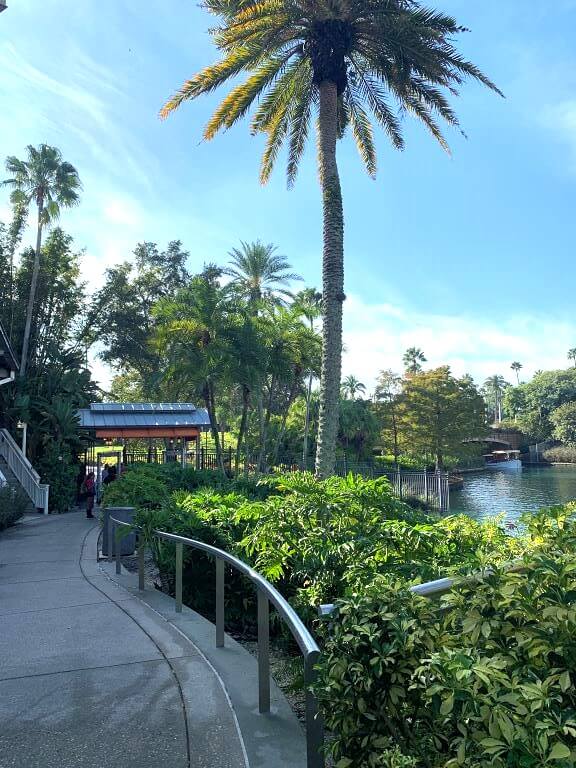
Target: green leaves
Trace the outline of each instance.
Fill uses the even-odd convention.
[[[495,572],[472,583],[463,583],[438,606],[426,600],[416,600],[401,588],[375,578],[374,586],[338,602],[338,620],[324,630],[324,651],[318,687],[328,727],[337,735],[331,745],[335,757],[346,756],[352,760],[350,768],[385,765],[388,738],[399,744],[403,753],[432,768],[537,768],[543,765],[573,766],[576,752],[576,694],[572,679],[576,645],[576,526],[572,505],[536,516],[532,526],[535,536],[524,541],[527,566],[524,573]],[[338,671],[336,681],[325,674],[327,666]],[[373,714],[376,720],[367,720],[366,713]]]
[[[318,104],[319,83],[328,81],[336,85],[342,103],[338,116],[341,139],[346,121],[350,120],[359,153],[369,174],[376,173],[376,156],[369,110],[397,150],[404,147],[401,119],[405,112],[411,112],[429,129],[436,140],[447,149],[447,144],[436,121],[437,116],[453,127],[459,123],[447,99],[467,77],[475,79],[499,93],[493,83],[474,65],[458,53],[452,39],[463,30],[453,18],[421,7],[419,3],[400,0],[356,0],[332,3],[277,0],[260,0],[256,2],[226,2],[222,0],[210,0],[205,4],[219,17],[220,23],[211,33],[222,58],[192,77],[168,101],[161,110],[161,117],[166,117],[186,100],[195,99],[247,72],[246,80],[235,87],[218,108],[205,133],[206,139],[242,119],[256,100],[261,101],[251,127],[269,134],[262,165],[261,179],[267,181],[282,146],[288,141],[288,182],[293,183],[309,132],[313,106]],[[301,70],[306,69],[303,77],[291,75],[290,70]]]

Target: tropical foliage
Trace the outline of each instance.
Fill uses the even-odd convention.
[[[87,366],[87,343],[84,337],[86,288],[80,276],[80,254],[75,251],[72,238],[59,228],[53,228],[42,246],[32,319],[29,328],[26,376],[18,378],[14,385],[0,388],[0,419],[15,435],[18,422],[27,423],[27,456],[41,473],[43,480],[51,485],[50,501],[53,509],[66,509],[75,499],[74,467],[81,447],[76,410],[99,396]],[[10,340],[17,356],[21,356],[27,325],[27,302],[34,273],[36,254],[30,247],[18,252],[18,245],[22,238],[23,227],[17,207],[12,222],[8,227],[0,227],[0,275],[7,274],[12,278],[6,283],[1,283],[0,321]]]
[[[36,296],[40,273],[40,264],[43,229],[59,217],[61,208],[78,205],[81,185],[76,169],[69,163],[63,160],[60,152],[57,148],[42,143],[38,148],[28,145],[27,150],[27,160],[21,160],[14,156],[6,158],[6,170],[9,175],[2,183],[11,189],[10,199],[14,209],[16,228],[18,222],[23,225],[25,216],[30,205],[35,203],[37,210],[37,237],[28,296],[19,372],[21,377],[25,376],[28,363],[28,355],[32,324],[35,313]],[[10,275],[12,279],[13,266],[12,261],[14,253],[12,243],[8,249],[11,254]]]
[[[494,569],[472,580],[463,582],[439,603],[412,595],[398,583],[385,587],[379,582],[363,596],[356,595],[339,603],[337,619],[324,629],[324,652],[317,692],[322,698],[329,728],[336,734],[330,745],[339,766],[350,768],[387,765],[389,750],[396,749],[414,765],[435,768],[534,768],[545,765],[572,766],[576,757],[576,689],[573,677],[573,662],[576,613],[574,606],[574,548],[576,533],[572,506],[545,511],[527,522],[527,550],[522,573]]]

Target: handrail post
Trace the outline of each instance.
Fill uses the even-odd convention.
[[[316,677],[315,666],[320,655],[319,651],[312,651],[305,656],[304,661],[305,703],[307,748],[307,768],[324,768],[325,762],[323,750],[324,736],[324,726],[322,717],[319,710],[318,701],[310,689]]]
[[[138,538],[138,585],[139,591],[144,591],[145,587],[145,573],[144,569],[145,549],[144,537],[140,534]]]
[[[258,588],[257,593],[258,633],[258,671],[259,693],[259,713],[270,713],[270,659],[269,636],[269,603],[268,596]]]
[[[224,600],[225,596],[225,578],[224,561],[220,558],[216,558],[216,608],[215,612],[216,624],[216,648],[223,648],[225,644],[224,626],[225,622]]]
[[[176,570],[175,577],[176,607],[176,613],[182,613],[182,591],[183,569],[183,546],[182,542],[176,542],[176,561],[175,566]]]

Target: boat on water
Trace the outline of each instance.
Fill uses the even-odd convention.
[[[522,468],[522,463],[520,459],[520,451],[514,450],[505,451],[494,451],[491,453],[484,456],[486,463],[486,469],[490,470],[505,471],[520,471]]]

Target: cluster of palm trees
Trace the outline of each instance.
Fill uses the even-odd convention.
[[[320,309],[321,294],[311,288],[294,295],[289,291],[289,283],[302,279],[290,271],[290,265],[274,246],[256,242],[243,244],[231,252],[229,265],[223,269],[210,265],[174,295],[160,299],[154,311],[158,322],[151,343],[156,345],[163,358],[164,391],[177,386],[180,396],[201,398],[208,412],[218,464],[224,470],[224,461],[219,429],[226,406],[233,408],[237,392],[240,412],[236,451],[236,467],[240,466],[241,456],[256,453],[254,464],[262,472],[277,461],[286,430],[289,412],[297,397],[304,395],[306,399],[306,416],[302,449],[303,457],[307,456],[310,431],[310,409],[313,379],[319,374],[321,344],[315,325]],[[221,279],[223,275],[232,278],[228,283]]]
[[[237,123],[254,107],[251,132],[267,136],[260,177],[266,183],[284,144],[288,150],[287,172],[289,185],[294,183],[314,119],[317,126],[318,167],[323,207],[322,363],[316,473],[323,478],[334,470],[341,380],[343,302],[344,298],[344,217],[336,143],[350,130],[368,174],[375,177],[377,164],[372,116],[398,150],[404,147],[401,117],[405,112],[418,118],[445,149],[449,148],[438,124],[438,118],[455,128],[459,123],[446,95],[455,93],[467,77],[477,80],[498,93],[496,86],[455,48],[454,39],[465,30],[452,16],[427,9],[415,0],[272,0],[205,0],[204,6],[217,17],[211,32],[221,58],[192,77],[165,103],[160,116],[167,117],[184,102],[211,92],[232,80],[233,86],[206,126],[204,137],[208,140]],[[244,73],[245,82],[235,82]]]

